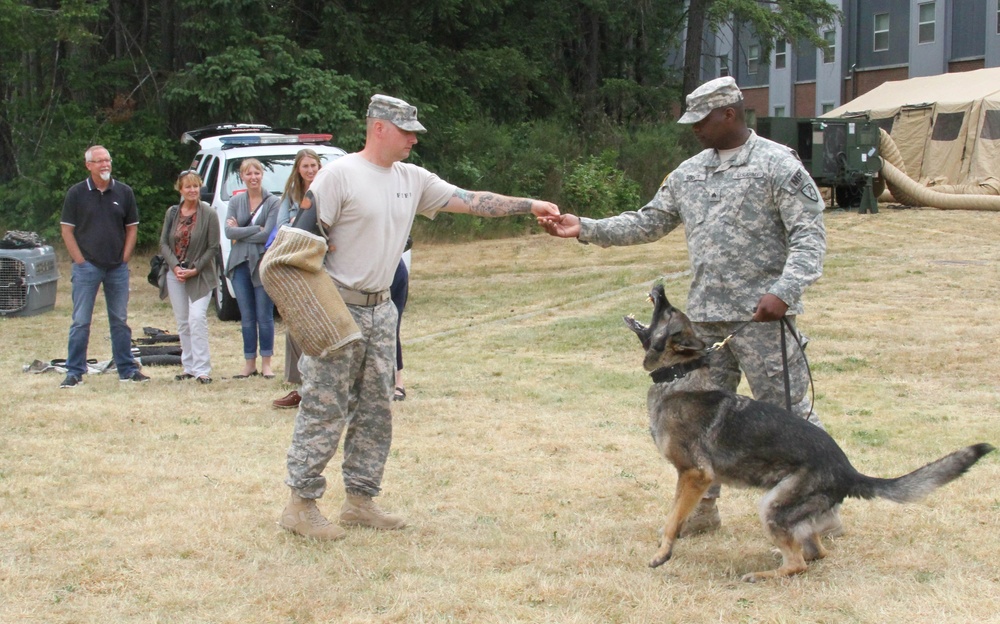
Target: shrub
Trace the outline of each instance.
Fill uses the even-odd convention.
[[[615,166],[619,155],[610,149],[597,156],[589,156],[570,168],[563,184],[564,211],[595,218],[600,218],[617,214],[625,210],[633,210],[640,207],[640,190],[638,184]]]

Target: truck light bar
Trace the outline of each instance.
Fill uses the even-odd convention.
[[[258,145],[281,144],[313,144],[326,142],[332,139],[333,134],[299,134],[293,135],[253,136],[237,135],[220,137],[219,141],[224,146],[241,146]]]

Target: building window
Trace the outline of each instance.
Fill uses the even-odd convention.
[[[874,37],[874,51],[888,51],[889,47],[889,13],[880,13],[874,15],[874,28],[873,33]]]
[[[823,50],[823,64],[831,64],[835,62],[836,52],[836,31],[832,30],[828,30],[823,33],[823,36],[826,46]]]
[[[836,106],[832,103],[822,103],[821,108],[821,114],[825,114],[831,112],[835,107]]]
[[[935,39],[935,2],[926,2],[918,5],[919,16],[918,33],[918,44],[933,43]]]
[[[719,72],[720,76],[730,76],[729,59],[728,54],[723,54],[718,57],[719,61]]]
[[[785,69],[787,61],[787,42],[782,40],[777,42],[775,48],[775,69]]]
[[[760,44],[752,44],[748,47],[747,58],[748,73],[752,75],[758,74],[760,54]]]
[[[785,113],[786,109],[784,106],[776,106],[774,109],[774,117],[786,117]]]
[[[997,34],[1000,34],[1000,7],[998,7],[997,16],[997,25],[996,30]]]

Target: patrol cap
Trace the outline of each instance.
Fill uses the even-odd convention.
[[[402,130],[423,133],[427,130],[417,119],[417,108],[400,99],[380,94],[376,94],[371,98],[366,117],[387,120]]]
[[[731,76],[724,76],[704,83],[688,95],[686,99],[687,109],[683,116],[677,122],[683,124],[693,124],[702,120],[714,109],[737,103],[743,100],[742,94],[735,81]]]

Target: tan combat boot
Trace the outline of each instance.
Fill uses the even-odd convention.
[[[715,498],[703,498],[695,509],[688,517],[683,524],[680,531],[679,536],[681,538],[717,530],[721,525],[721,518],[717,507]]]
[[[279,524],[283,529],[302,536],[322,540],[337,540],[346,536],[346,531],[333,524],[322,515],[317,506],[315,500],[302,498],[293,492],[287,505],[283,511]]]
[[[406,526],[406,521],[400,516],[388,514],[379,507],[370,496],[358,495],[348,493],[341,509],[340,523],[349,526],[364,526],[376,529],[387,530],[401,529]]]

